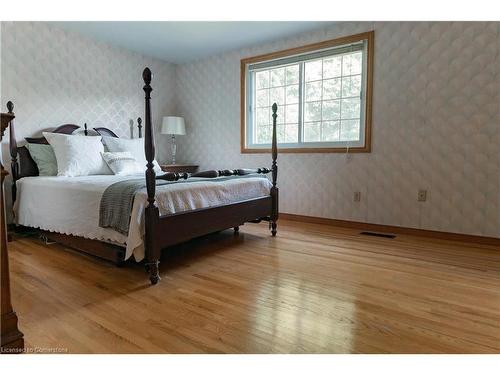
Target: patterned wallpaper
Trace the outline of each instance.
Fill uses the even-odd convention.
[[[279,158],[280,172],[279,181],[281,197],[280,208],[282,212],[416,228],[500,237],[500,23],[445,22],[439,23],[414,22],[351,23],[338,23],[326,29],[295,36],[285,40],[214,56],[178,66],[176,70],[176,90],[177,112],[186,118],[188,136],[179,138],[179,161],[199,163],[202,168],[219,168],[265,166],[270,165],[270,155],[244,155],[240,153],[240,123],[239,62],[241,58],[371,30],[375,30],[374,100],[372,154],[281,154]],[[417,189],[428,189],[427,202],[417,202]],[[361,203],[353,202],[353,191],[361,191]]]
[[[114,128],[121,136],[130,136],[130,121],[143,114],[142,70],[147,64],[153,70],[153,120],[157,128],[164,114],[184,115],[188,135],[178,138],[179,162],[196,162],[202,169],[261,166],[270,165],[270,155],[244,155],[240,154],[239,91],[239,62],[241,58],[375,29],[375,62],[372,154],[283,154],[279,155],[281,206],[282,212],[383,224],[500,237],[500,23],[433,23],[415,22],[337,23],[327,29],[306,33],[263,45],[222,54],[178,66],[82,37],[39,22],[1,22],[1,103],[4,110],[6,100],[13,100],[16,106],[17,139],[37,134],[43,129],[69,122]],[[159,161],[166,161],[170,152],[167,136],[157,136],[157,153]],[[428,189],[427,202],[417,202],[417,189]],[[361,203],[353,202],[353,191],[361,191]],[[7,143],[2,144],[3,160],[8,160]]]
[[[42,22],[1,22],[1,82],[0,101],[2,111],[6,110],[6,101],[11,100],[15,103],[16,123],[16,134],[18,141],[28,136],[41,135],[42,130],[66,123],[72,123],[82,126],[86,122],[90,128],[104,126],[113,130],[120,136],[131,137],[130,120],[134,120],[134,137],[137,136],[136,118],[144,115],[144,99],[142,71],[148,65],[154,73],[153,82],[152,117],[157,129],[159,129],[161,117],[174,112],[175,65],[82,37],[76,34],[53,27]],[[159,135],[157,139],[157,160],[164,161],[169,151],[165,146],[167,137]],[[8,139],[2,142],[2,160],[11,160],[8,156]]]

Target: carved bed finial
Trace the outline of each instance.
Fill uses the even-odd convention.
[[[139,138],[142,138],[142,121],[141,117],[139,117],[137,118],[138,128],[138,134]]]
[[[146,85],[149,85],[151,83],[151,79],[152,75],[151,70],[147,67],[146,67],[143,72],[143,79]]]
[[[8,101],[7,104],[7,108],[9,112],[10,113],[12,114],[13,113],[14,105],[12,101]]]

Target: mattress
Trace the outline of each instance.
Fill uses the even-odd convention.
[[[133,255],[136,261],[141,261],[144,257],[143,237],[145,232],[144,213],[147,202],[146,190],[142,189],[136,195],[131,214],[130,226],[128,235],[124,235],[111,229],[99,227],[99,210],[101,198],[107,187],[114,183],[131,178],[130,176],[100,175],[98,176],[70,177],[26,177],[17,181],[17,199],[14,207],[15,219],[17,224],[49,231],[117,244],[126,248],[125,260]],[[260,177],[220,181],[216,179],[187,183],[182,182],[163,186],[156,191],[156,202],[162,215],[227,204],[269,195],[271,184],[269,180]]]

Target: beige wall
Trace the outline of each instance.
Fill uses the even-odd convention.
[[[280,207],[282,212],[471,234],[500,237],[500,23],[338,23],[327,29],[303,34],[273,43],[222,54],[179,66],[176,70],[177,113],[186,117],[188,135],[179,139],[179,161],[200,163],[203,169],[270,165],[270,155],[241,155],[240,150],[240,122],[239,63],[241,58],[371,30],[375,30],[374,99],[372,153],[347,155],[339,154],[284,154],[279,156],[281,198]],[[417,189],[428,189],[428,202],[417,202]],[[361,203],[353,202],[353,191],[362,191]]]
[[[198,162],[203,169],[257,166],[269,166],[270,155],[244,155],[240,154],[239,63],[241,58],[375,29],[375,61],[372,153],[346,156],[341,154],[284,154],[279,157],[282,212],[401,226],[500,237],[500,23],[337,23],[327,29],[307,33],[263,45],[222,54],[178,66],[94,41],[41,23],[1,22],[1,105],[12,99],[16,105],[17,139],[38,134],[44,129],[68,122],[114,128],[121,135],[130,136],[129,121],[143,114],[141,70],[147,65],[153,70],[153,119],[156,126],[164,114],[178,114],[186,117],[188,136],[178,138],[179,162]],[[170,155],[166,137],[160,135],[157,139],[158,160],[163,161]],[[417,202],[417,189],[428,189],[428,202]],[[362,191],[361,203],[353,202],[353,191]],[[7,142],[2,143],[3,158],[8,160]]]
[[[6,102],[10,100],[14,101],[16,117],[15,124],[17,140],[22,141],[24,137],[40,135],[42,130],[66,123],[72,123],[82,126],[86,122],[90,128],[104,126],[113,130],[120,136],[131,137],[130,121],[144,114],[144,99],[142,71],[148,65],[154,73],[154,89],[152,103],[154,125],[160,125],[161,117],[174,111],[175,65],[82,37],[76,34],[58,29],[41,22],[1,22],[1,82],[0,101],[2,110],[6,110]],[[165,160],[168,151],[163,145],[167,138],[157,137],[157,157],[159,161]],[[1,143],[3,160],[10,160],[8,153],[8,137]],[[138,128],[134,128],[135,136]]]

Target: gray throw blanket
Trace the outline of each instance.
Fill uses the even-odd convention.
[[[122,181],[110,185],[104,192],[100,203],[99,222],[99,226],[103,228],[111,228],[124,235],[128,235],[130,222],[130,216],[132,211],[134,199],[137,192],[142,189],[146,188],[146,182],[144,177],[140,177]],[[215,182],[241,178],[258,177],[266,178],[264,175],[254,174],[243,176],[232,176],[213,178],[190,178],[186,180],[172,181],[156,180],[156,187],[161,186],[179,183],[189,183],[203,181],[211,181]]]

